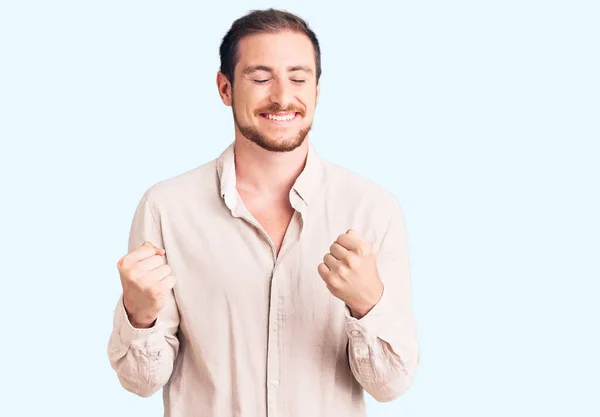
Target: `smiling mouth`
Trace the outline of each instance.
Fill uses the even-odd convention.
[[[260,113],[261,117],[270,121],[282,123],[289,122],[294,120],[301,114],[297,112],[285,112],[283,113]]]

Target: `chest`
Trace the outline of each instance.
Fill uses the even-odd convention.
[[[275,247],[276,253],[279,253],[287,230],[293,214],[293,210],[292,212],[276,213],[253,213],[253,215],[260,224],[265,232],[269,237]]]
[[[279,253],[286,233],[295,211],[288,200],[271,200],[254,198],[241,192],[240,195],[245,206],[249,212],[260,225],[263,230],[268,236],[275,247],[276,253]]]

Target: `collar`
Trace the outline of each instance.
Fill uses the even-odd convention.
[[[323,164],[321,159],[316,152],[310,140],[305,167],[296,180],[292,189],[300,197],[304,204],[309,205],[310,201],[321,182],[323,171]],[[220,190],[220,194],[228,207],[232,210],[236,207],[238,198],[236,186],[235,156],[234,151],[234,141],[225,149],[217,159],[216,167],[219,180]]]

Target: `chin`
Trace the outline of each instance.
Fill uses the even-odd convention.
[[[302,145],[307,137],[298,135],[299,136],[284,138],[268,138],[264,136],[254,137],[250,140],[256,144],[264,149],[275,152],[290,152],[296,149]]]
[[[290,135],[289,133],[282,137],[281,133],[270,133],[262,132],[257,129],[238,126],[240,131],[245,138],[262,148],[272,152],[290,152],[298,148],[304,143],[311,128],[310,126],[306,128],[298,130],[295,134]]]

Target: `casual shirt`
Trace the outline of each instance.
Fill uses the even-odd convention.
[[[391,193],[350,171],[320,158],[310,142],[306,163],[288,196],[294,211],[279,253],[259,222],[249,213],[237,191],[233,143],[212,161],[150,186],[143,194],[133,217],[128,244],[129,252],[147,240],[164,249],[176,283],[153,327],[139,330],[130,324],[120,296],[115,310],[113,330],[108,345],[109,360],[123,388],[145,398],[163,389],[165,417],[365,417],[364,390],[378,401],[390,401],[402,395],[411,385],[420,360],[417,330],[412,311],[408,240],[401,206]],[[354,318],[345,303],[332,295],[316,269],[334,241],[351,228],[372,243],[384,289],[380,300],[363,318]]]

